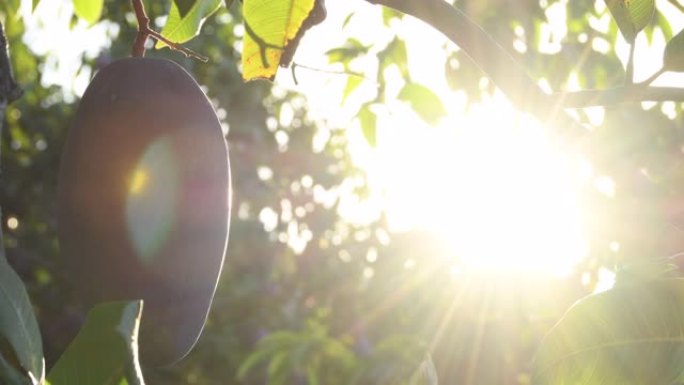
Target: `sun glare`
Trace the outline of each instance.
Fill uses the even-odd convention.
[[[449,245],[456,269],[466,268],[489,272],[565,276],[587,254],[581,221],[581,209],[578,196],[580,183],[586,182],[579,174],[577,161],[552,142],[548,134],[552,130],[516,110],[501,93],[484,97],[482,104],[465,108],[467,95],[449,90],[444,77],[443,58],[446,38],[417,20],[409,18],[393,25],[393,31],[405,38],[412,80],[429,88],[441,98],[451,115],[438,127],[429,127],[406,106],[391,100],[377,112],[377,147],[370,150],[358,126],[349,130],[352,157],[367,171],[370,185],[394,232],[415,229],[434,232]],[[326,75],[313,72],[301,74],[298,88],[309,95],[309,110],[340,126],[354,120],[355,107],[367,100],[378,90],[372,87],[355,92],[343,103],[331,97],[330,88],[344,89],[346,77],[328,76],[329,87],[320,87],[321,78]],[[380,17],[379,10],[369,7],[345,27],[349,34],[361,29],[364,37],[373,36],[375,41],[385,39],[387,31],[368,29],[369,21],[362,18]],[[328,38],[318,40],[311,38],[298,54],[299,58],[308,63],[320,62],[324,68],[328,59],[322,54],[331,43]],[[386,94],[396,95],[405,82],[391,67],[386,74]],[[340,2],[330,6],[341,8],[328,14],[347,15],[352,3]],[[325,28],[332,30],[342,24],[329,21],[320,27],[318,36],[329,36]],[[361,72],[365,67],[353,68]]]
[[[390,222],[396,229],[419,228],[436,233],[450,245],[455,262],[466,268],[511,273],[530,273],[560,276],[567,275],[586,253],[581,224],[581,212],[577,195],[579,179],[571,158],[554,145],[538,122],[517,112],[501,98],[470,110],[465,118],[454,120],[440,128],[410,127],[408,118],[396,119],[407,123],[405,127],[393,127],[391,135],[382,138],[371,177],[381,188]]]

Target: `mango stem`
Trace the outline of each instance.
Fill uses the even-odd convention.
[[[192,57],[206,63],[208,58],[188,48],[182,46],[165,38],[159,33],[150,28],[150,19],[146,14],[142,0],[131,0],[135,13],[138,25],[138,32],[135,40],[133,44],[131,56],[136,57],[144,57],[145,51],[146,50],[145,43],[149,37],[162,42],[174,50],[181,52],[187,57]]]

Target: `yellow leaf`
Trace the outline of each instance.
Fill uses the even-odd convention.
[[[258,78],[272,79],[275,75],[283,52],[288,43],[294,39],[302,25],[313,9],[315,0],[245,0],[243,4],[243,11],[246,32],[244,36],[242,57],[243,77],[246,81]]]

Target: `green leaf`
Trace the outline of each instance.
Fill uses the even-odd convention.
[[[356,14],[355,12],[350,12],[345,18],[342,24],[341,30],[342,28],[342,30],[346,29],[349,23]]]
[[[399,69],[404,79],[408,79],[409,75],[408,66],[408,56],[405,41],[396,37],[386,46],[387,47],[377,54],[383,68],[392,65],[396,65]]]
[[[670,40],[668,42],[664,50],[663,67],[665,70],[677,72],[684,72],[684,30],[682,30]]]
[[[397,97],[401,100],[409,103],[413,109],[423,120],[432,125],[436,125],[447,113],[446,109],[441,100],[435,93],[425,86],[415,83],[407,83],[402,89]]]
[[[619,285],[608,291],[587,297],[571,307],[559,322],[545,337],[538,352],[533,369],[532,385],[550,385],[573,384],[592,385],[596,384],[607,385],[678,384],[684,381],[684,279],[657,279],[633,284]]]
[[[96,23],[100,18],[102,13],[103,5],[103,0],[73,0],[74,10],[77,16],[86,21],[90,24]]]
[[[393,9],[388,7],[384,7],[382,10],[382,15],[383,23],[386,27],[390,27],[391,23],[392,20],[396,19],[400,19],[402,18],[403,14]]]
[[[173,4],[177,9],[178,10],[181,17],[184,17],[190,10],[195,4],[197,0],[173,0]]]
[[[329,63],[341,63],[346,65],[352,60],[363,54],[367,53],[370,47],[364,46],[359,40],[352,38],[348,38],[346,42],[342,46],[330,49],[325,53],[328,57]]]
[[[623,36],[629,43],[633,43],[637,35],[651,20],[655,11],[655,0],[606,0],[607,5],[617,24],[619,29]]]
[[[362,84],[363,80],[362,76],[356,76],[352,75],[347,77],[347,81],[342,97],[341,104],[345,105],[344,104],[349,96]]]
[[[242,63],[244,80],[252,80],[258,78],[272,79],[277,71],[284,49],[296,36],[306,19],[314,8],[314,0],[243,0],[243,14],[246,32],[243,42]]]
[[[373,147],[377,146],[377,117],[375,113],[371,110],[369,104],[365,104],[359,111],[358,117],[363,135],[369,145]]]
[[[19,367],[23,376],[31,377],[39,381],[44,378],[44,365],[41,336],[31,303],[22,281],[6,260],[4,250],[0,246],[0,341],[7,341],[0,350],[0,356],[3,360],[3,366],[14,364]]]
[[[161,32],[163,36],[171,41],[179,44],[189,41],[198,34],[204,21],[221,7],[221,0],[196,0],[187,13],[183,17],[175,1],[171,5],[167,21]],[[162,48],[167,45],[158,40],[154,48]]]
[[[672,27],[666,15],[661,12],[656,10],[655,20],[656,19],[655,25],[659,26],[666,40],[672,39],[673,33]]]
[[[142,308],[142,301],[104,303],[96,306],[89,312],[84,326],[55,365],[48,375],[48,380],[51,385],[100,385],[119,384],[124,381],[131,385],[140,385],[144,384],[138,360],[138,346],[137,342],[139,325]]]
[[[40,2],[40,0],[32,0],[32,11],[35,11],[36,8]]]
[[[8,16],[12,16],[17,14],[19,10],[21,2],[21,0],[2,0],[4,1],[0,1],[0,10],[4,10],[4,11]]]

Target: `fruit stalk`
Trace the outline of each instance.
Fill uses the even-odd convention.
[[[145,43],[149,35],[149,23],[150,19],[147,17],[142,0],[131,0],[135,13],[138,25],[138,32],[132,48],[132,57],[143,57],[145,53]]]
[[[182,46],[165,38],[159,33],[150,28],[150,19],[146,14],[142,0],[131,0],[135,13],[138,25],[138,32],[132,48],[132,53],[130,54],[134,57],[143,57],[145,53],[145,44],[148,38],[151,37],[164,43],[172,49],[182,53],[186,56],[195,58],[203,62],[207,62],[208,58],[192,50]]]

